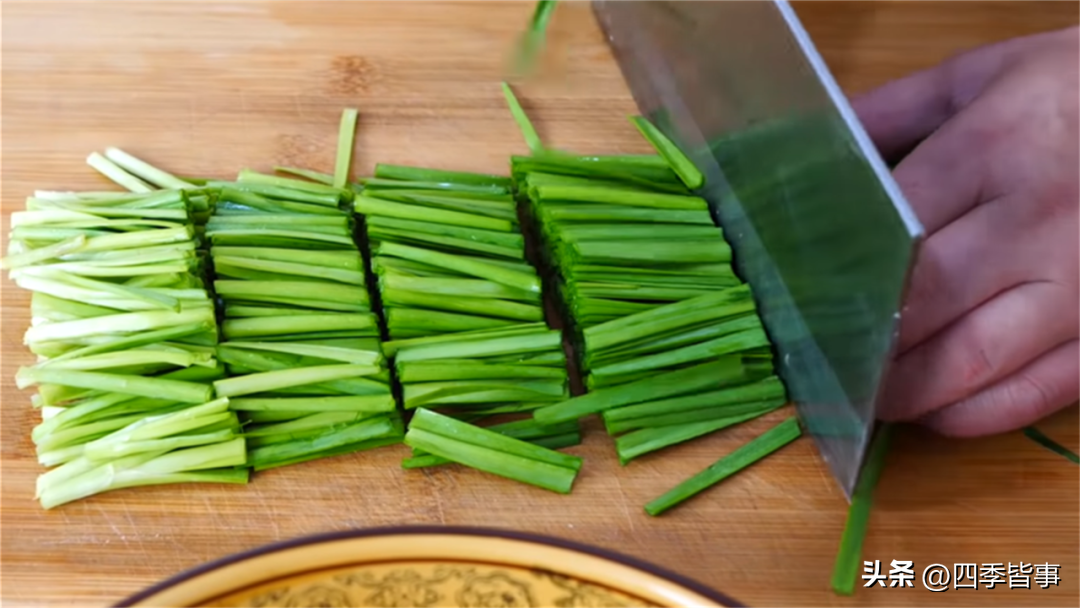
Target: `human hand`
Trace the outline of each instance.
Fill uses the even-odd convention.
[[[893,175],[926,229],[927,237],[915,265],[901,323],[898,358],[886,383],[880,418],[895,421],[919,421],[945,435],[977,436],[1020,428],[1077,401],[1080,390],[1080,289],[1078,251],[1080,84],[1080,30],[1075,28],[1015,39],[960,55],[934,68],[885,85],[855,101],[853,106],[887,162],[901,159]]]

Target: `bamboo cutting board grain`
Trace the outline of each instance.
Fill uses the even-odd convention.
[[[20,340],[28,321],[28,298],[4,278],[2,297],[2,508],[2,597],[6,606],[105,605],[181,569],[272,541],[344,528],[413,523],[496,526],[571,538],[641,557],[700,580],[752,605],[1077,605],[1080,573],[1077,551],[1078,469],[1017,434],[969,441],[945,440],[914,429],[901,433],[883,479],[866,549],[867,559],[913,560],[918,571],[934,562],[1029,562],[1061,564],[1061,585],[1043,590],[954,590],[934,595],[920,588],[862,590],[853,598],[834,598],[827,584],[847,505],[806,439],[659,519],[648,518],[641,505],[769,426],[773,416],[620,468],[605,436],[595,426],[576,452],[588,458],[573,494],[565,497],[455,467],[426,471],[401,471],[401,447],[307,463],[258,475],[248,487],[174,486],[117,491],[44,513],[32,499],[36,465],[28,435],[37,417],[11,379],[18,367],[31,361]],[[355,167],[366,172],[377,161],[505,173],[509,154],[526,152],[498,91],[508,49],[531,11],[530,3],[102,2],[32,1],[3,3],[3,226],[32,189],[99,189],[105,184],[82,162],[88,152],[114,144],[180,174],[229,177],[245,165],[264,170],[276,163],[331,170],[339,112],[347,105],[361,109]],[[797,7],[843,86],[853,93],[933,63],[964,47],[1077,22],[1076,3],[816,3]],[[586,6],[560,7],[552,24],[552,45],[539,78],[520,90],[545,139],[564,149],[601,152],[647,151],[624,117],[635,108]],[[1078,418],[1075,407],[1040,425],[1046,432],[1076,450]]]

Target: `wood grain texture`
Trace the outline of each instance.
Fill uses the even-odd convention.
[[[7,606],[105,605],[177,571],[267,542],[344,528],[416,523],[478,525],[526,530],[584,541],[647,559],[695,578],[752,605],[1078,605],[1078,469],[1016,433],[977,440],[946,440],[912,428],[900,434],[884,475],[865,553],[867,559],[913,560],[920,569],[934,562],[1048,562],[1062,565],[1060,586],[1047,589],[929,592],[919,589],[860,590],[854,598],[833,597],[827,585],[847,506],[808,440],[804,439],[662,518],[650,519],[641,505],[769,426],[777,417],[754,422],[619,468],[607,438],[595,427],[575,452],[588,458],[574,493],[565,497],[455,467],[402,472],[400,447],[318,461],[260,474],[248,487],[179,486],[125,490],[43,512],[32,499],[37,467],[28,435],[37,417],[11,379],[18,367],[31,361],[20,340],[28,321],[28,299],[4,277],[0,420],[2,599]],[[87,153],[114,144],[181,174],[228,177],[245,165],[264,170],[277,163],[332,169],[339,113],[346,104],[361,108],[355,167],[366,172],[377,161],[505,173],[509,154],[526,152],[498,91],[509,49],[532,8],[529,3],[270,3],[56,2],[35,0],[3,3],[3,225],[33,189],[102,188],[104,182],[82,163]],[[978,44],[1077,23],[1076,3],[842,3],[801,3],[797,8],[844,88],[857,93]],[[586,6],[566,5],[556,12],[544,75],[520,90],[544,137],[561,148],[602,152],[634,152],[647,150],[625,119],[633,104]],[[1048,434],[1076,450],[1080,420],[1075,406],[1040,425]]]

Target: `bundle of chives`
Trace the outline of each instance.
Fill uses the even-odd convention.
[[[224,304],[223,341],[216,350],[230,377],[214,382],[218,396],[231,398],[231,408],[242,415],[249,449],[249,463],[256,471],[399,442],[404,432],[390,386],[390,376],[381,347],[378,322],[369,302],[363,258],[353,238],[352,216],[344,208],[352,199],[353,191],[340,186],[346,182],[356,111],[344,111],[338,169],[330,184],[242,171],[235,182],[210,182],[221,189],[220,201],[206,228],[216,277],[214,287]]]
[[[17,386],[38,388],[33,401],[44,417],[31,433],[40,463],[53,469],[39,477],[37,496],[45,509],[102,492],[129,486],[186,482],[247,483],[246,454],[238,419],[223,400],[213,401],[212,381],[222,377],[224,369],[214,354],[218,336],[213,303],[203,280],[203,258],[197,246],[195,223],[203,220],[212,207],[215,191],[183,183],[116,149],[91,156],[89,163],[135,192],[38,192],[27,200],[27,211],[13,213],[9,256],[1,262],[17,285],[31,291],[32,323],[23,340],[40,359],[37,364],[18,370]]]
[[[680,188],[669,169],[641,163],[637,156],[624,162],[617,157],[595,160],[545,152],[531,157],[513,157],[513,170],[522,196],[528,200],[549,267],[556,273],[564,312],[572,320],[576,332],[638,312],[740,284],[730,265],[730,250],[719,228],[714,225],[705,201],[685,192],[678,194],[650,189],[638,182],[624,181],[628,176],[640,175],[642,180],[667,179],[672,188]],[[615,168],[596,172],[596,167]]]
[[[471,418],[528,411],[563,400],[568,396],[567,375],[559,330],[548,329],[542,322],[503,329],[460,333],[390,342],[386,345],[389,352],[394,354],[397,376],[402,386],[405,409],[440,407]]]
[[[564,400],[568,394],[566,363],[560,331],[549,329],[542,323],[530,323],[509,327],[393,341],[385,343],[387,355],[394,356],[397,379],[401,384],[404,407],[417,410],[409,427],[411,433],[417,418],[435,407],[462,420],[457,423],[478,432],[494,433],[553,450],[581,443],[580,429],[576,421],[552,425],[538,424],[530,418],[506,421],[509,417]],[[401,463],[404,468],[418,468],[454,462],[488,470],[467,459],[458,458],[457,452],[446,454],[410,442],[406,441],[413,449],[412,456]],[[463,420],[485,426],[473,426]]]
[[[395,366],[405,409],[439,408],[456,416],[485,424],[499,419],[496,415],[524,412],[565,399],[570,393],[559,331],[546,328],[539,276],[528,262],[508,177],[393,165],[379,164],[353,206],[364,222],[389,333],[388,354],[396,354]],[[576,423],[549,429],[527,421],[527,429],[513,423],[489,427],[495,431],[545,445],[572,445],[581,441]],[[446,460],[417,450],[404,464],[407,468],[440,464]]]
[[[495,176],[380,164],[353,203],[355,212],[363,218],[390,338],[398,340],[477,330],[509,327],[544,321],[539,278],[525,258],[525,248],[507,178]]]
[[[580,368],[590,389],[616,385],[714,356],[768,346],[747,291],[734,289],[743,285],[730,266],[731,249],[713,220],[706,202],[687,188],[701,186],[702,176],[675,146],[646,121],[637,116],[633,121],[656,147],[660,155],[578,156],[535,148],[531,156],[512,156],[512,170],[519,198],[527,200],[537,239],[543,244],[544,261],[560,294],[560,306],[572,335]],[[727,313],[707,318],[679,308],[679,303],[728,292]],[[503,90],[524,133],[535,133],[509,88]],[[644,317],[641,325],[633,326],[637,316],[657,309],[666,312]],[[650,326],[658,319],[668,322],[663,329]]]
[[[416,450],[491,473],[560,493],[569,493],[582,463],[582,458],[569,455],[501,433],[471,425],[426,409],[421,409],[414,415],[404,441]]]
[[[535,410],[534,420],[549,427],[601,412],[609,435],[617,435],[616,449],[621,462],[755,418],[786,404],[785,387],[773,373],[771,348],[748,285],[741,282],[730,265],[731,250],[704,200],[689,191],[703,186],[703,176],[680,150],[646,119],[634,116],[631,121],[654,147],[658,156],[578,156],[546,150],[536,142],[535,131],[508,87],[503,87],[510,108],[532,150],[532,156],[512,156],[512,171],[519,198],[526,200],[550,271],[561,295],[561,307],[572,333],[578,363],[590,393]]]

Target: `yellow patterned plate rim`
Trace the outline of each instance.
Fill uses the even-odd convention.
[[[569,540],[525,532],[475,527],[437,526],[400,526],[336,531],[274,543],[212,561],[166,579],[119,602],[116,606],[295,605],[300,601],[326,605],[350,605],[357,602],[378,605],[380,593],[401,593],[393,589],[381,591],[379,576],[401,582],[405,575],[408,592],[431,594],[412,598],[420,605],[436,605],[437,588],[449,589],[448,580],[453,579],[458,586],[455,596],[443,598],[442,605],[479,605],[502,585],[509,601],[519,592],[518,605],[528,605],[552,589],[564,594],[563,598],[539,600],[568,606],[577,601],[623,601],[630,604],[665,606],[742,606],[738,602],[700,583],[637,558]],[[322,595],[312,597],[308,591],[295,591],[296,597],[287,595],[300,588],[319,590]],[[441,578],[438,585],[416,585]],[[420,571],[427,571],[429,579],[421,580]],[[370,595],[358,596],[359,589]]]

